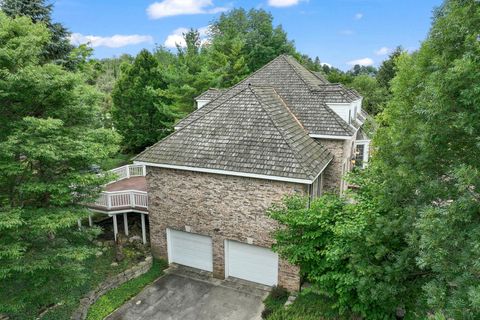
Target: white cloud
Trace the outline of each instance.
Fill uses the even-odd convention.
[[[177,44],[181,47],[186,47],[186,43],[183,34],[188,32],[190,30],[187,28],[181,27],[183,28],[178,28],[174,30],[171,34],[167,36],[167,38],[164,43],[164,46],[168,48],[176,48]],[[202,44],[208,41],[208,33],[210,26],[206,26],[204,27],[198,28],[198,31],[200,35],[200,39]]]
[[[381,48],[373,52],[375,53],[375,54],[380,56],[382,55],[386,55],[390,53],[391,51],[391,49],[387,47],[381,47]]]
[[[321,66],[326,66],[330,68],[332,67],[332,65],[328,63],[323,62],[322,64],[321,62]]]
[[[347,35],[347,36],[355,34],[354,33],[354,31],[349,29],[345,29],[347,30],[341,30],[339,33],[342,35]]]
[[[84,44],[88,44],[92,47],[100,47],[102,46],[112,48],[116,48],[143,43],[153,43],[153,37],[149,35],[114,35],[109,37],[105,37],[92,35],[85,35],[78,33],[73,33],[70,37],[70,42],[75,45]]]
[[[296,5],[301,1],[299,0],[268,0],[268,2],[269,6],[276,7],[287,7]]]
[[[363,58],[354,60],[347,62],[347,64],[352,65],[370,66],[374,64],[374,61],[370,58],[366,57],[368,58]]]
[[[356,13],[354,17],[356,20],[359,20],[363,18],[363,13]]]
[[[205,14],[213,14],[226,11],[229,9],[225,7],[215,7],[212,0],[164,0],[160,2],[155,2],[150,5],[146,10],[148,15],[151,19],[159,19],[165,17],[180,15]]]

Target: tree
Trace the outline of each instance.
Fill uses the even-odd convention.
[[[183,35],[185,39],[186,48],[177,47],[177,55],[172,58],[168,56],[168,51],[162,48],[156,48],[155,56],[159,57],[161,55],[163,59],[172,61],[162,64],[167,66],[165,74],[168,85],[167,96],[172,99],[172,109],[184,114],[192,112],[194,108],[194,98],[212,86],[216,86],[216,73],[210,70],[208,63],[208,56],[207,49],[202,46],[198,30],[191,29]],[[220,69],[225,66],[219,66]]]
[[[396,74],[396,70],[395,66],[396,60],[401,54],[405,52],[401,46],[399,46],[389,55],[388,59],[384,60],[379,68],[377,73],[376,78],[378,82],[382,87],[387,89],[390,93],[390,81],[394,78]]]
[[[167,87],[162,70],[154,56],[146,50],[142,50],[136,57],[132,64],[123,64],[121,74],[112,92],[113,105],[112,116],[112,120],[115,128],[123,137],[123,147],[125,151],[134,152],[138,152],[151,145],[167,135],[171,132],[176,115],[170,106],[171,100],[166,97],[165,90]]]
[[[0,5],[3,12],[11,17],[22,16],[27,16],[35,23],[44,23],[50,31],[51,37],[50,41],[44,45],[45,50],[42,55],[46,61],[53,61],[64,64],[69,60],[69,54],[74,48],[69,41],[70,32],[61,24],[52,22],[51,16],[53,5],[51,4],[47,4],[45,0],[3,0]]]
[[[293,42],[289,41],[285,32],[281,26],[273,27],[273,19],[272,15],[261,9],[252,9],[248,12],[243,9],[235,9],[221,15],[211,26],[211,46],[213,51],[228,56],[230,52],[234,58],[241,55],[247,67],[232,67],[240,63],[238,57],[236,61],[228,61],[233,69],[242,70],[247,73],[236,75],[241,78],[245,77],[250,72],[255,71],[281,54],[294,54],[295,50]]]
[[[0,37],[0,124],[0,290],[0,313],[14,314],[21,309],[44,307],[52,303],[51,292],[81,284],[87,275],[81,262],[94,254],[90,240],[99,233],[100,229],[77,230],[77,220],[87,216],[88,212],[82,204],[95,198],[109,177],[99,175],[91,170],[92,166],[117,151],[118,136],[110,130],[102,129],[98,119],[98,95],[94,89],[85,83],[85,77],[81,74],[70,72],[55,64],[42,62],[44,45],[49,41],[49,30],[42,24],[35,24],[27,17],[10,18],[0,11],[0,23],[2,30]]]
[[[327,197],[308,208],[286,202],[285,207],[273,210],[272,216],[286,226],[277,233],[277,251],[286,258],[301,265],[318,289],[335,299],[335,305],[340,311],[356,313],[370,319],[393,318],[398,311],[410,319],[427,318],[475,319],[480,317],[480,285],[478,260],[480,243],[480,193],[480,154],[478,144],[480,133],[480,43],[477,38],[480,27],[480,2],[472,0],[448,0],[435,12],[432,26],[428,36],[419,50],[411,55],[404,53],[397,58],[396,75],[391,82],[392,98],[378,118],[380,126],[374,138],[375,152],[366,170],[349,177],[359,189],[352,194],[353,202]],[[318,246],[309,245],[317,239]],[[294,218],[295,213],[303,218]]]
[[[389,97],[387,90],[379,85],[376,79],[371,76],[365,74],[361,74],[353,78],[350,86],[358,91],[363,97],[363,107],[369,114],[374,115],[380,112],[383,108]]]

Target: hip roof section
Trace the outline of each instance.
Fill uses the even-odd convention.
[[[333,158],[331,153],[309,136],[302,123],[273,87],[246,85],[236,86],[216,99],[212,106],[199,117],[192,118],[189,123],[138,155],[134,160],[154,164],[193,168],[197,168],[285,178],[313,182]]]

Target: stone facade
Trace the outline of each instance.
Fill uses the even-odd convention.
[[[351,139],[344,140],[336,139],[319,139],[320,143],[334,155],[333,159],[324,171],[324,190],[331,192],[343,192],[347,187],[343,179],[344,174],[350,171],[352,168],[351,160],[353,156],[354,148],[354,137]]]
[[[270,207],[272,203],[280,201],[287,194],[298,193],[304,195],[307,191],[307,186],[300,184],[240,177],[152,167],[147,167],[147,180],[149,199],[150,238],[152,251],[155,257],[167,258],[167,243],[166,232],[167,228],[195,233],[212,237],[213,245],[213,276],[223,279],[225,274],[225,257],[224,244],[225,240],[233,240],[246,243],[250,240],[253,245],[270,248],[273,243],[271,233],[277,226],[276,222],[265,215],[266,209]],[[279,259],[278,284],[290,290],[296,291],[300,287],[299,268]]]

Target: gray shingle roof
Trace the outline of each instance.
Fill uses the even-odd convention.
[[[326,149],[309,136],[287,105],[273,87],[244,85],[237,86],[200,110],[205,109],[209,105],[215,105],[193,119],[188,124],[138,155],[134,161],[138,161],[178,166],[227,171],[313,181],[318,174],[323,170],[333,157]]]
[[[324,78],[309,71],[296,61],[292,56],[281,55],[236,85],[227,90],[208,104],[177,123],[176,128],[182,128],[195,121],[245,88],[248,84],[273,87],[295,116],[302,124],[306,131],[310,134],[341,136],[352,136],[355,130],[327,106],[327,103],[351,102],[358,99],[352,91],[339,84],[331,84]]]
[[[215,99],[222,94],[225,90],[226,89],[221,89],[211,88],[209,89],[193,99],[198,100],[213,100]]]

